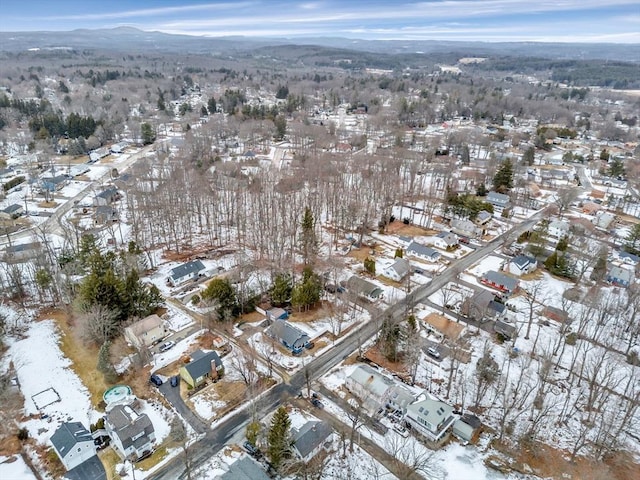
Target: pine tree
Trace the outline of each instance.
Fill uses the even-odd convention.
[[[535,147],[531,146],[524,153],[523,157],[523,161],[525,164],[530,166],[534,164],[535,158]]]
[[[315,257],[317,250],[317,241],[314,227],[315,221],[310,208],[306,206],[304,213],[301,226],[302,227],[301,238],[301,246],[304,265],[310,265],[314,263]]]
[[[496,173],[493,180],[493,186],[496,191],[505,192],[512,188],[513,184],[513,166],[511,161],[508,159],[503,162],[500,168]]]
[[[267,436],[268,448],[268,454],[272,465],[275,470],[280,470],[285,460],[290,456],[291,450],[290,428],[291,424],[286,408],[282,405],[276,411],[271,421],[271,425]]]
[[[287,275],[283,274],[278,274],[275,278],[270,293],[271,297],[271,301],[274,306],[282,306],[288,301],[291,296],[292,292],[291,278]]]
[[[216,278],[209,283],[207,287],[202,293],[202,298],[208,301],[217,302],[217,311],[218,319],[222,321],[230,318],[234,318],[238,316],[240,312],[236,292],[228,279]]]

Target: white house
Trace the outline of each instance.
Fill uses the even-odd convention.
[[[388,266],[383,269],[382,274],[386,277],[399,282],[401,281],[409,274],[411,265],[407,259],[401,258],[397,258],[392,264]]]
[[[448,232],[441,232],[432,238],[432,242],[435,247],[445,250],[457,247],[458,245],[458,237],[454,233]]]
[[[451,230],[456,234],[471,238],[475,238],[482,235],[482,229],[475,224],[471,221],[467,219],[455,219],[451,221]]]
[[[405,417],[405,421],[411,426],[413,430],[419,433],[429,441],[438,443],[444,440],[448,437],[448,429],[454,423],[456,418],[453,414],[453,408],[445,403],[436,400],[426,399],[409,405]]]
[[[615,220],[615,215],[608,212],[598,211],[595,215],[591,220],[595,227],[604,230],[608,230]]]
[[[89,155],[90,158],[89,163],[94,163],[103,158],[109,155],[109,151],[106,147],[102,147],[97,149],[90,152]]]
[[[167,278],[167,282],[174,287],[187,281],[197,279],[200,275],[204,273],[206,269],[204,265],[200,260],[196,260],[183,264],[171,269],[169,277]]]
[[[532,272],[536,270],[537,266],[537,261],[535,258],[525,255],[518,255],[510,260],[507,266],[508,272],[513,274],[517,276],[521,276]]]
[[[383,407],[388,407],[394,410],[398,410],[404,413],[409,405],[415,400],[415,396],[401,385],[398,384],[393,380],[383,375],[376,370],[367,365],[359,365],[346,379],[345,385],[350,392],[361,400],[363,406],[368,412],[372,413]]]
[[[308,462],[318,454],[323,449],[327,451],[330,449],[333,442],[334,432],[330,425],[326,422],[314,420],[310,420],[303,425],[300,429],[293,429],[291,437],[293,441],[292,447],[295,454],[301,461]]]
[[[567,222],[559,220],[555,220],[550,222],[548,226],[548,235],[555,238],[561,238],[567,236],[569,232],[569,225]]]
[[[130,406],[117,405],[107,413],[105,420],[105,428],[112,441],[112,445],[121,458],[126,459],[132,459],[136,461],[147,456],[152,453],[155,441],[155,431],[152,423],[146,414],[139,414]]]
[[[53,435],[50,440],[55,452],[67,470],[71,470],[92,457],[96,455],[96,449],[90,432],[79,422],[65,422],[60,425]]]
[[[408,246],[406,250],[407,255],[411,256],[434,263],[438,261],[442,254],[431,248],[416,242],[412,241]]]
[[[490,191],[486,197],[486,201],[497,209],[502,209],[510,207],[510,197],[507,195],[499,193],[494,191]]]

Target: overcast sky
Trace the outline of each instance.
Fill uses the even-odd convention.
[[[294,37],[313,36],[328,36],[372,39],[437,40],[605,42],[626,43],[640,43],[640,0],[432,0],[419,2],[370,0],[316,1],[305,2],[270,0],[245,1],[109,0],[98,1],[76,0],[2,0],[0,31],[69,30],[79,28],[107,28],[126,25],[142,29],[191,35],[224,36],[230,35]]]

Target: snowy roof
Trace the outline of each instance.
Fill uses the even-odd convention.
[[[153,432],[153,426],[148,416],[144,413],[139,414],[133,410],[130,406],[116,405],[106,415],[108,422],[120,439],[123,444],[134,442],[134,437],[144,432]]]
[[[139,336],[163,325],[163,320],[156,314],[152,314],[134,323],[127,327],[135,336]]]
[[[629,283],[631,282],[634,276],[633,271],[614,265],[609,268],[607,274],[609,278],[625,281]]]
[[[410,269],[410,262],[406,259],[402,258],[398,258],[394,263],[389,266],[389,268],[394,270],[400,277],[404,277],[409,273]]]
[[[360,385],[367,390],[378,399],[383,397],[385,393],[394,383],[392,380],[382,375],[377,371],[367,365],[360,365],[348,376],[352,381]]]
[[[173,268],[170,272],[170,277],[173,279],[178,279],[183,277],[192,273],[199,272],[205,270],[205,265],[199,260],[191,261]]]
[[[458,244],[458,239],[456,235],[450,232],[441,232],[436,235],[436,238],[438,238],[442,239],[446,242],[448,246],[454,246]]]
[[[293,434],[293,440],[295,447],[303,458],[305,457],[319,446],[324,443],[333,432],[333,430],[328,423],[321,421],[307,421],[298,431]]]
[[[51,442],[53,446],[57,451],[61,457],[65,457],[77,443],[89,441],[94,442],[90,433],[80,422],[65,422],[60,425],[51,438]]]
[[[507,195],[492,191],[487,194],[486,198],[488,202],[494,205],[500,206],[504,206],[508,204],[510,200],[509,196]]]
[[[452,415],[454,408],[442,402],[435,400],[427,399],[416,403],[409,406],[407,410],[414,418],[422,418],[431,425],[436,426],[440,425],[445,420]]]
[[[4,209],[3,212],[8,214],[12,214],[23,209],[22,205],[18,204],[12,204]]]

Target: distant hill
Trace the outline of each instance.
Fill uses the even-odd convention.
[[[119,27],[111,29],[80,29],[67,32],[0,32],[0,51],[18,52],[33,49],[106,49],[114,51],[139,52],[150,51],[180,53],[236,54],[270,46],[297,45],[310,45],[353,51],[399,55],[411,55],[417,52],[435,56],[455,52],[465,56],[523,56],[556,59],[588,60],[595,59],[640,62],[640,44],[586,44],[518,42],[509,43],[429,41],[400,41],[364,40],[333,37],[301,38],[207,37],[168,34],[160,32],[149,32],[130,27]]]

